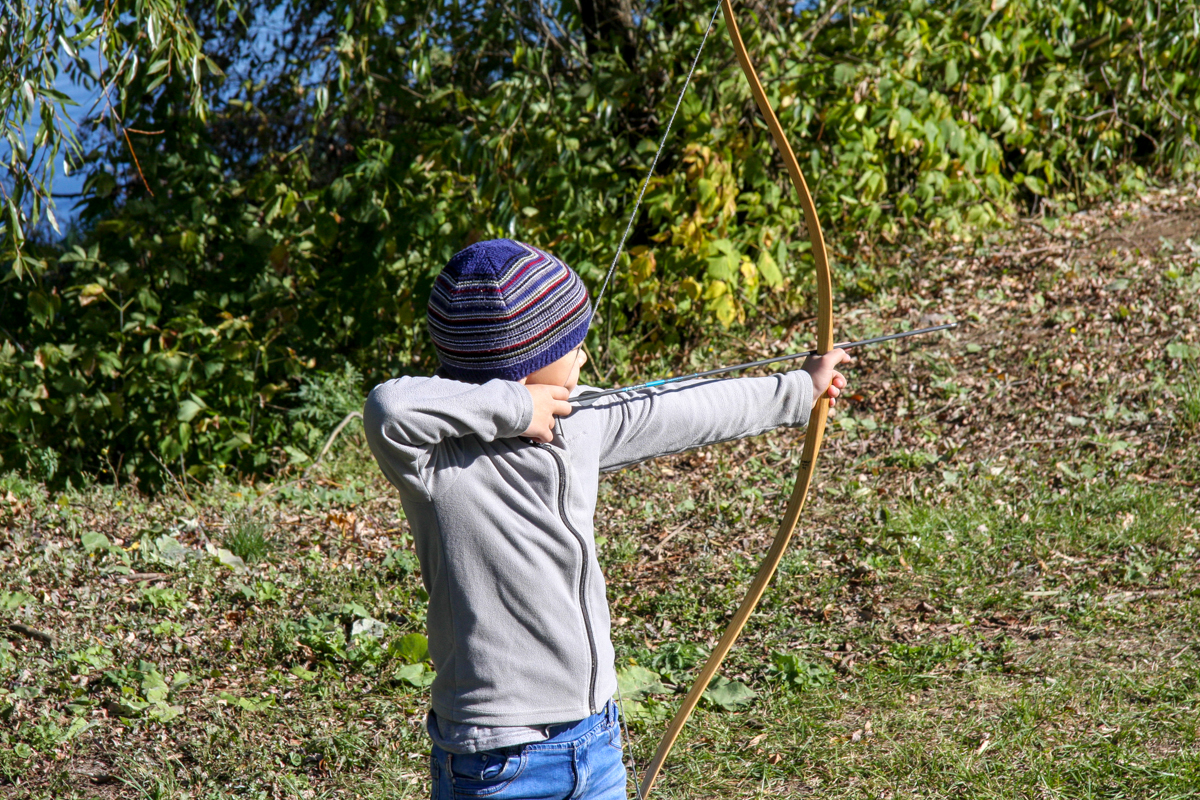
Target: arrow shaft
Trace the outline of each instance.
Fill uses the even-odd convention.
[[[601,398],[627,392],[633,392],[690,380],[694,380],[772,364],[804,358],[817,354],[816,349],[803,352],[692,373],[687,375],[665,378],[629,386],[594,392],[588,392],[571,399],[571,403],[582,406],[590,405]],[[947,330],[957,327],[959,323],[952,323],[850,342],[835,344],[835,349],[848,349]]]

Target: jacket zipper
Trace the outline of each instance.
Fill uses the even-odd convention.
[[[575,537],[580,546],[582,558],[578,586],[580,608],[590,648],[591,666],[588,698],[589,708],[592,713],[598,713],[595,702],[595,689],[597,678],[598,655],[590,617],[587,612],[586,599],[586,585],[588,562],[587,542],[569,520],[566,507],[566,489],[567,475],[565,463],[556,451],[548,444],[539,442],[539,446],[551,454],[555,461],[559,472],[558,497],[560,517],[568,529]]]

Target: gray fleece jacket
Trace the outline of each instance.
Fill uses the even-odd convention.
[[[369,445],[386,477],[398,490],[411,528],[429,600],[427,623],[430,654],[438,673],[432,687],[432,707],[440,719],[480,726],[535,726],[579,720],[599,712],[617,688],[604,579],[597,560],[593,529],[599,473],[708,444],[754,435],[781,425],[805,425],[813,398],[809,374],[799,371],[769,377],[709,381],[607,398],[559,419],[554,442],[539,445],[519,437],[532,420],[532,397],[521,384],[500,380],[478,385],[440,378],[403,377],[378,385],[366,401],[363,420]]]

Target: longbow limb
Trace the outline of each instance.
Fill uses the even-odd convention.
[[[667,729],[640,783],[640,800],[646,800],[678,736],[753,612],[770,582],[793,535],[806,501],[826,426],[829,406],[828,396],[824,395],[817,402],[810,415],[797,479],[777,534],[747,594]],[[731,0],[721,0],[724,18],[740,64],[749,82],[752,93],[780,152],[801,204],[815,259],[818,292],[817,353],[824,353],[833,348],[834,340],[832,302],[832,285],[825,242],[813,199],[794,153],[768,100],[740,34]]]

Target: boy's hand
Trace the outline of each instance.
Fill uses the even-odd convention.
[[[571,391],[562,386],[539,384],[524,384],[533,399],[533,412],[531,424],[521,435],[538,442],[548,443],[552,441],[554,436],[555,418],[568,416],[574,410],[568,401]]]
[[[852,363],[852,359],[844,350],[834,349],[821,356],[810,356],[805,362],[802,369],[810,373],[813,386],[813,399],[814,406],[821,397],[827,393],[830,399],[830,406],[835,405],[836,399],[844,390],[847,384],[846,378],[836,369],[839,365]]]

